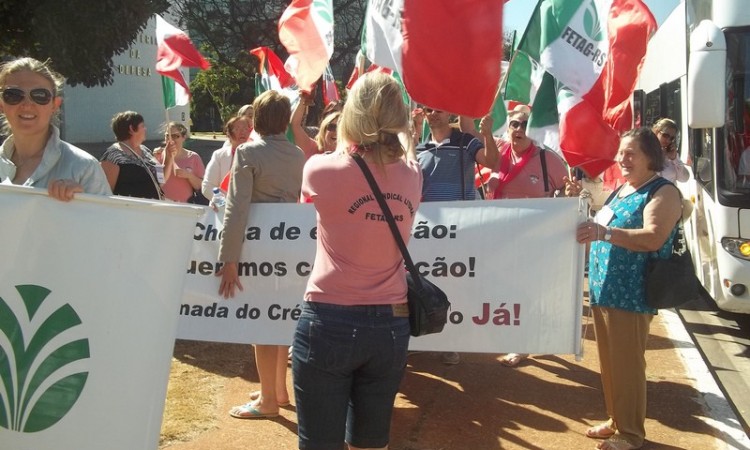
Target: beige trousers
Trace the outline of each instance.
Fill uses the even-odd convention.
[[[649,314],[635,313],[613,308],[593,307],[594,324],[600,364],[602,386],[607,414],[614,421],[618,436],[636,447],[642,446],[645,439],[645,422],[647,401],[646,384],[646,368],[645,353],[649,330],[653,315]]]

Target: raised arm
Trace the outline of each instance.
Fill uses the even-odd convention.
[[[493,169],[496,168],[499,160],[499,153],[493,134],[492,136],[493,120],[491,116],[487,114],[480,122],[480,134],[484,142],[484,146],[483,150],[477,153],[476,161],[482,165]]]
[[[310,138],[304,128],[304,123],[308,108],[312,101],[309,95],[301,92],[299,100],[292,113],[290,120],[290,127],[296,144],[305,154],[307,158],[318,152],[318,146],[314,139]]]

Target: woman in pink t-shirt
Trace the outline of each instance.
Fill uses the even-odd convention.
[[[170,122],[166,128],[165,137],[166,142],[173,141],[177,149],[174,158],[174,173],[162,187],[164,194],[166,198],[176,202],[187,202],[192,198],[194,190],[200,192],[201,185],[205,171],[205,167],[201,158],[198,154],[183,147],[184,143],[187,138],[187,129],[182,123],[176,122]],[[154,152],[157,158],[161,163],[163,154],[157,148]]]
[[[371,73],[358,80],[351,91],[338,123],[338,147],[334,153],[312,156],[304,167],[302,193],[313,200],[317,213],[317,245],[315,261],[305,294],[305,301],[294,337],[292,365],[297,406],[300,448],[340,448],[345,441],[351,448],[382,448],[388,445],[393,402],[405,369],[409,335],[406,279],[401,253],[361,170],[350,154],[357,151],[364,159],[385,196],[404,240],[408,241],[415,214],[420,202],[422,177],[413,149],[405,151],[400,142],[408,142],[409,115],[396,82],[388,75]]]

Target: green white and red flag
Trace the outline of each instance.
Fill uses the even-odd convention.
[[[390,68],[401,75],[407,92],[414,101],[438,109],[472,117],[482,117],[488,113],[493,104],[501,76],[502,44],[502,17],[503,1],[471,0],[388,0],[369,0],[366,17],[363,44],[368,59],[378,66]]]
[[[256,96],[268,90],[275,90],[281,92],[294,86],[294,80],[291,75],[287,72],[282,61],[273,50],[268,47],[262,46],[250,50],[249,53],[257,57],[259,60],[258,76],[256,76],[255,91]]]
[[[641,0],[540,0],[533,14],[517,49],[536,62],[555,78],[543,89],[538,89],[532,104],[532,116],[544,115],[545,121],[538,117],[530,118],[529,133],[533,138],[538,126],[550,126],[554,116],[552,105],[556,103],[559,120],[560,148],[570,166],[582,168],[589,176],[596,176],[612,164],[619,144],[619,133],[631,127],[631,109],[630,102],[645,55],[648,40],[657,26],[652,14]]]
[[[289,54],[285,67],[295,80],[297,85],[303,90],[310,92],[316,82],[320,79],[329,63],[334,47],[333,23],[334,25],[332,0],[293,0],[280,18],[278,27],[280,41],[284,46]]]
[[[184,67],[195,67],[205,70],[210,68],[210,63],[203,57],[190,40],[186,33],[170,24],[157,14],[156,21],[157,54],[156,71],[162,75],[162,81],[164,104],[166,109],[179,105],[186,105],[189,101],[189,86],[180,69]]]

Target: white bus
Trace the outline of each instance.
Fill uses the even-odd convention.
[[[634,98],[634,116],[636,125],[651,126],[660,116],[674,119],[680,128],[679,149],[681,158],[692,169],[689,181],[677,184],[684,196],[694,203],[694,211],[684,226],[698,277],[721,309],[734,312],[750,313],[750,163],[750,2],[746,0],[683,0],[651,39]]]

